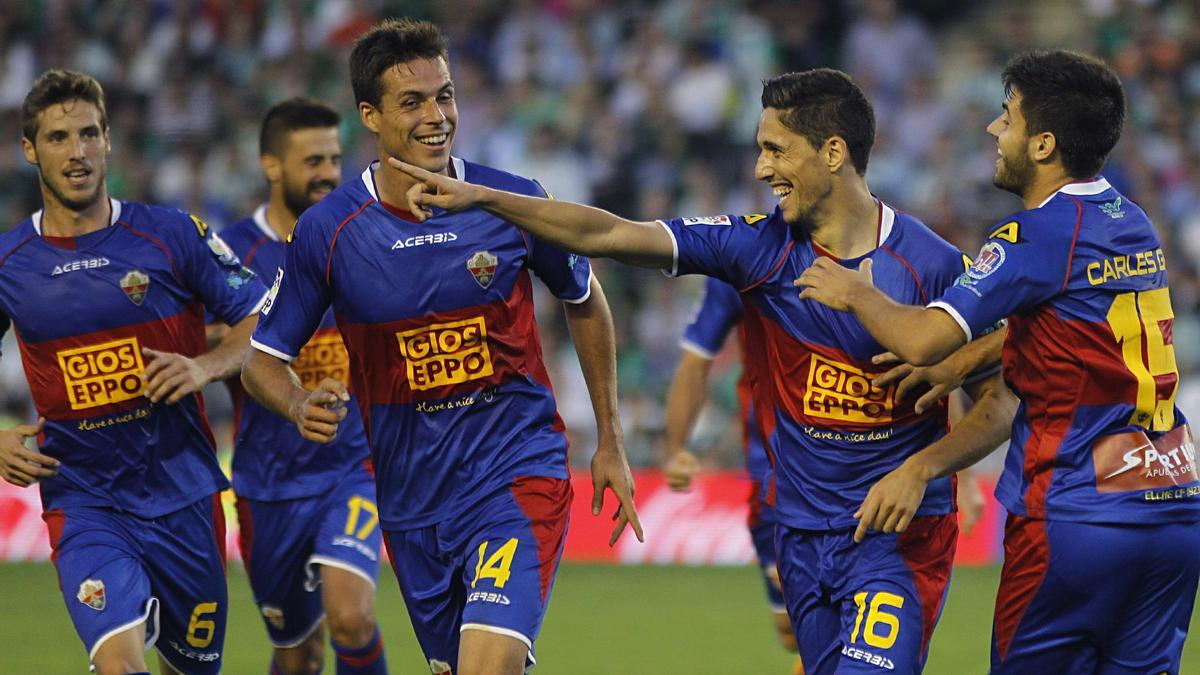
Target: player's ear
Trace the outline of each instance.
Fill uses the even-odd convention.
[[[282,168],[281,163],[277,157],[271,154],[264,154],[260,156],[260,166],[269,183],[274,184],[279,182],[282,177]]]
[[[1057,146],[1057,140],[1053,133],[1047,131],[1035,135],[1030,138],[1030,156],[1036,161],[1046,161],[1052,156]]]
[[[30,165],[38,165],[38,158],[35,146],[29,139],[23,136],[21,140],[23,154],[25,159]]]
[[[362,124],[371,131],[375,133],[379,133],[379,119],[380,111],[373,105],[367,102],[359,102],[358,108]]]
[[[826,140],[822,148],[822,155],[830,174],[837,173],[848,160],[848,149],[845,140],[841,137],[835,135]]]

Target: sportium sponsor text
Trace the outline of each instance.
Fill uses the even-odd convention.
[[[71,408],[76,410],[112,404],[136,398],[141,395],[144,386],[139,376],[144,368],[140,350],[136,338],[126,338],[89,346],[57,352]]]
[[[482,316],[470,319],[431,325],[397,333],[401,351],[406,360],[407,374],[410,387],[415,390],[423,390],[446,385],[461,383],[489,376],[494,372],[486,340],[487,334],[486,325]]]
[[[825,358],[813,353],[811,357],[807,387],[804,398],[804,411],[808,416],[845,422],[875,424],[891,422],[895,387],[891,386],[884,388],[873,385],[870,376],[856,366]]]

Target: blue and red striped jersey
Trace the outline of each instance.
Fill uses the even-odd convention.
[[[1145,212],[1101,179],[1066,185],[1038,207],[1007,217],[990,234],[971,268],[932,306],[947,310],[969,337],[999,318],[1010,317],[1003,357],[1004,379],[1021,400],[997,496],[1010,512],[1036,518],[1119,523],[1140,523],[1200,519],[1200,486],[1190,428],[1174,402],[1179,383],[1172,338],[1173,313],[1168,290],[1167,262],[1158,237]]]
[[[561,300],[581,303],[589,297],[590,267],[588,259],[564,252],[479,209],[450,214],[439,211],[424,223],[412,222],[403,211],[378,200],[373,164],[356,180],[345,183],[301,216],[252,343],[258,348],[285,360],[294,359],[316,330],[327,308],[331,306],[349,354],[351,377],[376,468],[381,522],[389,530],[423,527],[449,518],[521,475],[567,478],[567,441],[543,360],[534,314],[531,270]],[[536,182],[455,158],[450,165],[456,178],[527,195],[546,196]]]
[[[179,210],[111,199],[111,226],[74,238],[42,236],[40,211],[0,236],[0,309],[5,327],[14,326],[35,408],[47,420],[39,451],[62,461],[60,474],[39,484],[45,510],[76,506],[106,506],[153,518],[169,513],[229,486],[215,458],[214,444],[200,394],[188,396],[173,405],[147,401],[140,375],[149,362],[143,348],[195,357],[205,350],[204,308],[226,323],[236,323],[254,313],[267,291],[205,223]]]
[[[710,276],[706,281],[702,298],[696,308],[692,320],[685,328],[681,342],[682,348],[709,360],[713,359],[723,346],[730,332],[737,328],[742,356],[743,369],[737,383],[737,395],[743,434],[743,445],[747,471],[752,481],[763,483],[770,470],[770,464],[755,422],[750,383],[750,376],[745,357],[745,344],[740,326],[743,313],[741,297],[735,288]]]
[[[771,215],[723,216],[675,219],[662,223],[674,240],[675,260],[671,274],[704,274],[725,281],[739,290],[744,310],[743,330],[758,424],[773,466],[766,490],[768,500],[774,499],[781,523],[799,529],[834,530],[856,526],[853,514],[875,482],[946,433],[947,420],[944,402],[918,416],[911,400],[896,401],[894,385],[884,388],[873,385],[870,378],[887,370],[871,363],[871,357],[884,351],[851,314],[835,311],[813,301],[801,300],[793,282],[823,252],[801,228],[789,226],[777,208]],[[892,298],[906,304],[926,304],[951,285],[964,268],[963,255],[914,218],[879,203],[877,247],[861,258],[838,261],[855,269],[866,256],[872,259],[875,284]],[[918,515],[946,514],[954,509],[952,478],[931,481]]]
[[[238,380],[230,380],[237,424],[232,480],[237,495],[256,500],[287,500],[323,494],[343,476],[370,457],[358,405],[352,401],[335,440],[326,445],[305,440],[291,422],[275,414],[244,393]],[[221,236],[247,267],[264,279],[272,279],[283,265],[287,247],[267,222],[265,206],[260,206],[251,217],[236,222],[222,230]],[[330,310],[320,320],[317,330],[290,365],[304,387],[310,390],[328,376],[350,386],[349,356]]]

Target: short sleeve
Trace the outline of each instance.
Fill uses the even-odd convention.
[[[276,270],[272,286],[262,307],[259,321],[251,341],[253,347],[289,362],[296,357],[318,327],[331,301],[325,267],[328,259],[328,249],[318,224],[306,219],[307,213],[299,221],[289,242],[286,246],[285,266]]]
[[[1013,220],[994,229],[971,265],[940,298],[929,305],[947,311],[954,318],[969,340],[984,334],[1008,317],[1039,305],[1060,294],[1065,287],[1073,242],[1073,233],[1048,223]]]
[[[681,346],[688,351],[711,360],[719,352],[732,329],[741,321],[743,311],[741,298],[737,290],[728,284],[710,277],[706,281],[703,294],[695,309],[694,316],[685,329],[681,341]]]
[[[261,306],[267,290],[254,273],[242,265],[239,259],[223,240],[202,221],[194,216],[188,216],[191,221],[185,229],[185,233],[176,238],[180,252],[179,270],[183,282],[203,303],[208,314],[218,320],[233,325],[252,314]]]
[[[555,297],[568,303],[583,303],[590,295],[590,283],[591,271],[590,260],[586,257],[564,251],[531,235],[525,235],[530,237],[530,253],[529,266]]]
[[[681,218],[659,221],[673,239],[674,257],[672,268],[666,271],[670,276],[700,274],[720,279],[739,289],[753,285],[769,275],[778,262],[782,252],[764,232],[768,216],[718,216]]]

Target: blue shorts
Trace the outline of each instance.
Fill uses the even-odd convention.
[[[218,493],[162,517],[146,519],[104,507],[74,507],[44,512],[60,585],[72,621],[91,660],[106,639],[146,622],[146,649],[154,645],[165,660],[181,673],[219,673],[226,625],[227,593],[224,563],[224,517]]]
[[[1200,578],[1200,527],[1196,522],[1153,525],[1118,525],[1039,520],[1011,514],[1005,525],[1005,557],[993,625],[992,673],[999,675],[1037,672],[1106,674],[1179,672],[1181,655]]]
[[[545,477],[520,477],[507,488],[491,494],[452,521],[416,529],[384,532],[384,538],[418,641],[434,673],[457,671],[460,631],[474,629],[505,635],[523,642],[529,650],[528,663],[534,663],[533,648],[549,599],[557,566],[563,552],[572,496],[570,481]]]
[[[283,648],[296,646],[308,638],[325,617],[319,588],[320,576],[317,565],[336,567],[358,575],[374,586],[378,571],[381,542],[374,478],[363,466],[359,465],[330,490],[315,497],[275,501],[262,501],[239,498],[240,544],[254,597],[265,622],[270,640],[274,646]]]
[[[958,535],[956,514],[915,518],[901,535],[873,533],[855,545],[852,530],[818,532],[792,529],[781,524],[777,528],[777,546],[781,578],[790,619],[807,675],[834,673],[919,673],[924,665],[929,643],[944,602]]]
[[[786,609],[777,564],[775,535],[776,517],[775,508],[762,502],[760,495],[762,482],[753,481],[750,498],[750,512],[748,527],[763,580],[769,605],[773,612],[784,613]]]

